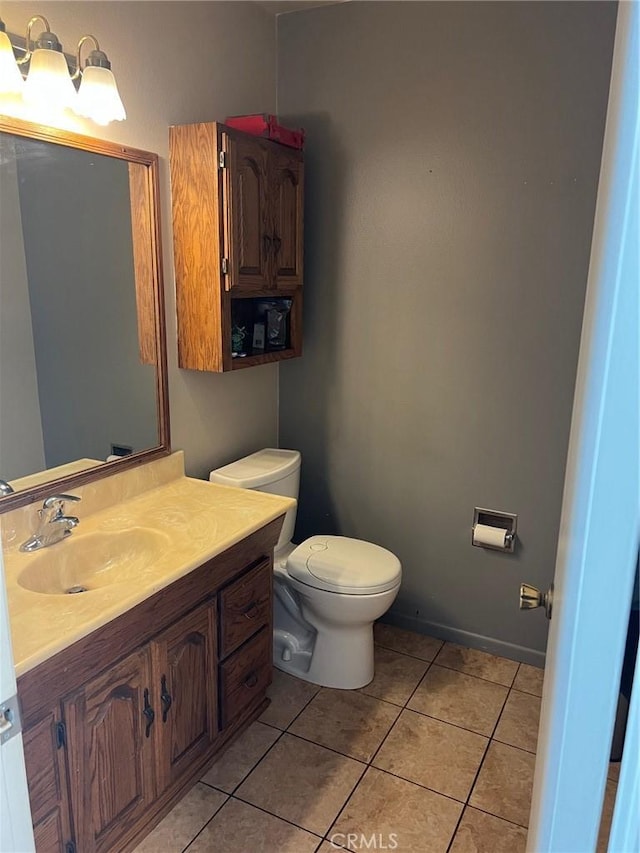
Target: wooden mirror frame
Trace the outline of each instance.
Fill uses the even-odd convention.
[[[170,453],[170,436],[166,333],[161,247],[159,177],[159,159],[157,154],[92,137],[52,128],[0,114],[0,132],[100,154],[147,166],[147,186],[149,193],[149,217],[151,246],[156,352],[157,356],[156,373],[157,390],[156,403],[159,445],[74,474],[50,480],[0,498],[0,514],[43,499],[54,492],[65,492],[82,485],[146,463]]]

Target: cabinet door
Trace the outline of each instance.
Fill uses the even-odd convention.
[[[69,810],[65,763],[64,737],[60,725],[59,711],[55,709],[43,719],[26,731],[23,736],[24,752],[36,849],[37,853],[60,853],[72,839],[69,815]]]
[[[194,761],[209,751],[217,735],[216,636],[216,603],[215,599],[181,619],[152,642],[154,690],[158,698],[158,722],[159,746],[157,768],[159,793],[192,768]]]
[[[70,765],[70,789],[78,846],[82,853],[99,853],[121,849],[123,839],[152,805],[155,794],[153,760],[156,726],[150,680],[151,672],[149,647],[145,646],[111,668],[103,675],[88,683],[80,692],[64,703],[64,714],[67,725],[67,740]]]
[[[228,271],[225,285],[226,289],[242,291],[262,290],[272,286],[272,237],[268,214],[268,151],[257,139],[236,137],[223,134],[223,148],[227,160],[223,183],[225,255],[228,261]]]
[[[271,183],[270,187],[273,222],[273,248],[275,284],[277,288],[301,287],[303,279],[303,222],[304,200],[304,166],[300,155],[289,149],[284,148],[271,151]]]

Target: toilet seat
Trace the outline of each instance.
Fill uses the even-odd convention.
[[[346,537],[317,535],[309,538],[291,552],[286,563],[286,570],[291,577],[313,588],[337,593],[367,595],[385,592],[399,585],[401,577],[401,564],[397,557],[389,551],[372,543]]]

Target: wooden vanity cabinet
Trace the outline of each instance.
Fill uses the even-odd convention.
[[[302,339],[304,164],[300,151],[211,122],[170,127],[170,164],[178,330],[179,367],[220,372],[301,355]],[[240,307],[239,300],[252,300],[257,312],[260,299],[290,299],[288,343],[284,349],[256,353],[249,351],[245,357],[233,358],[231,335],[235,317],[252,315],[250,303]],[[253,328],[247,328],[248,343],[252,343]]]
[[[261,713],[268,703],[265,695],[272,673],[272,553],[282,525],[281,517],[24,675],[17,682],[23,717],[25,754],[37,853],[109,853],[132,850],[192,783],[199,779],[218,751]]]

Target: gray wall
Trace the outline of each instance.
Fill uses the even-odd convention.
[[[206,475],[211,467],[277,441],[277,394],[278,366],[272,365],[220,375],[178,370],[177,354],[168,157],[168,125],[224,118],[228,115],[275,110],[275,26],[273,17],[256,4],[240,2],[42,2],[36,10],[45,15],[67,51],[73,53],[79,37],[86,33],[95,34],[112,63],[128,116],[127,121],[102,128],[87,121],[71,119],[68,129],[157,152],[161,158],[161,188],[163,251],[169,349],[169,383],[173,448],[185,450],[187,472],[200,477]],[[3,2],[2,16],[8,31],[21,34],[31,13],[22,2]]]
[[[354,3],[282,16],[278,20],[278,104],[280,117],[307,128],[305,352],[302,359],[281,365],[280,445],[300,448],[303,460],[298,536],[331,531],[375,541],[399,554],[405,574],[391,617],[395,622],[526,660],[540,661],[548,629],[542,613],[518,613],[518,584],[525,580],[546,589],[553,575],[573,391],[606,105],[616,6],[602,3]],[[519,513],[518,553],[509,555],[471,547],[470,530],[474,505]]]

